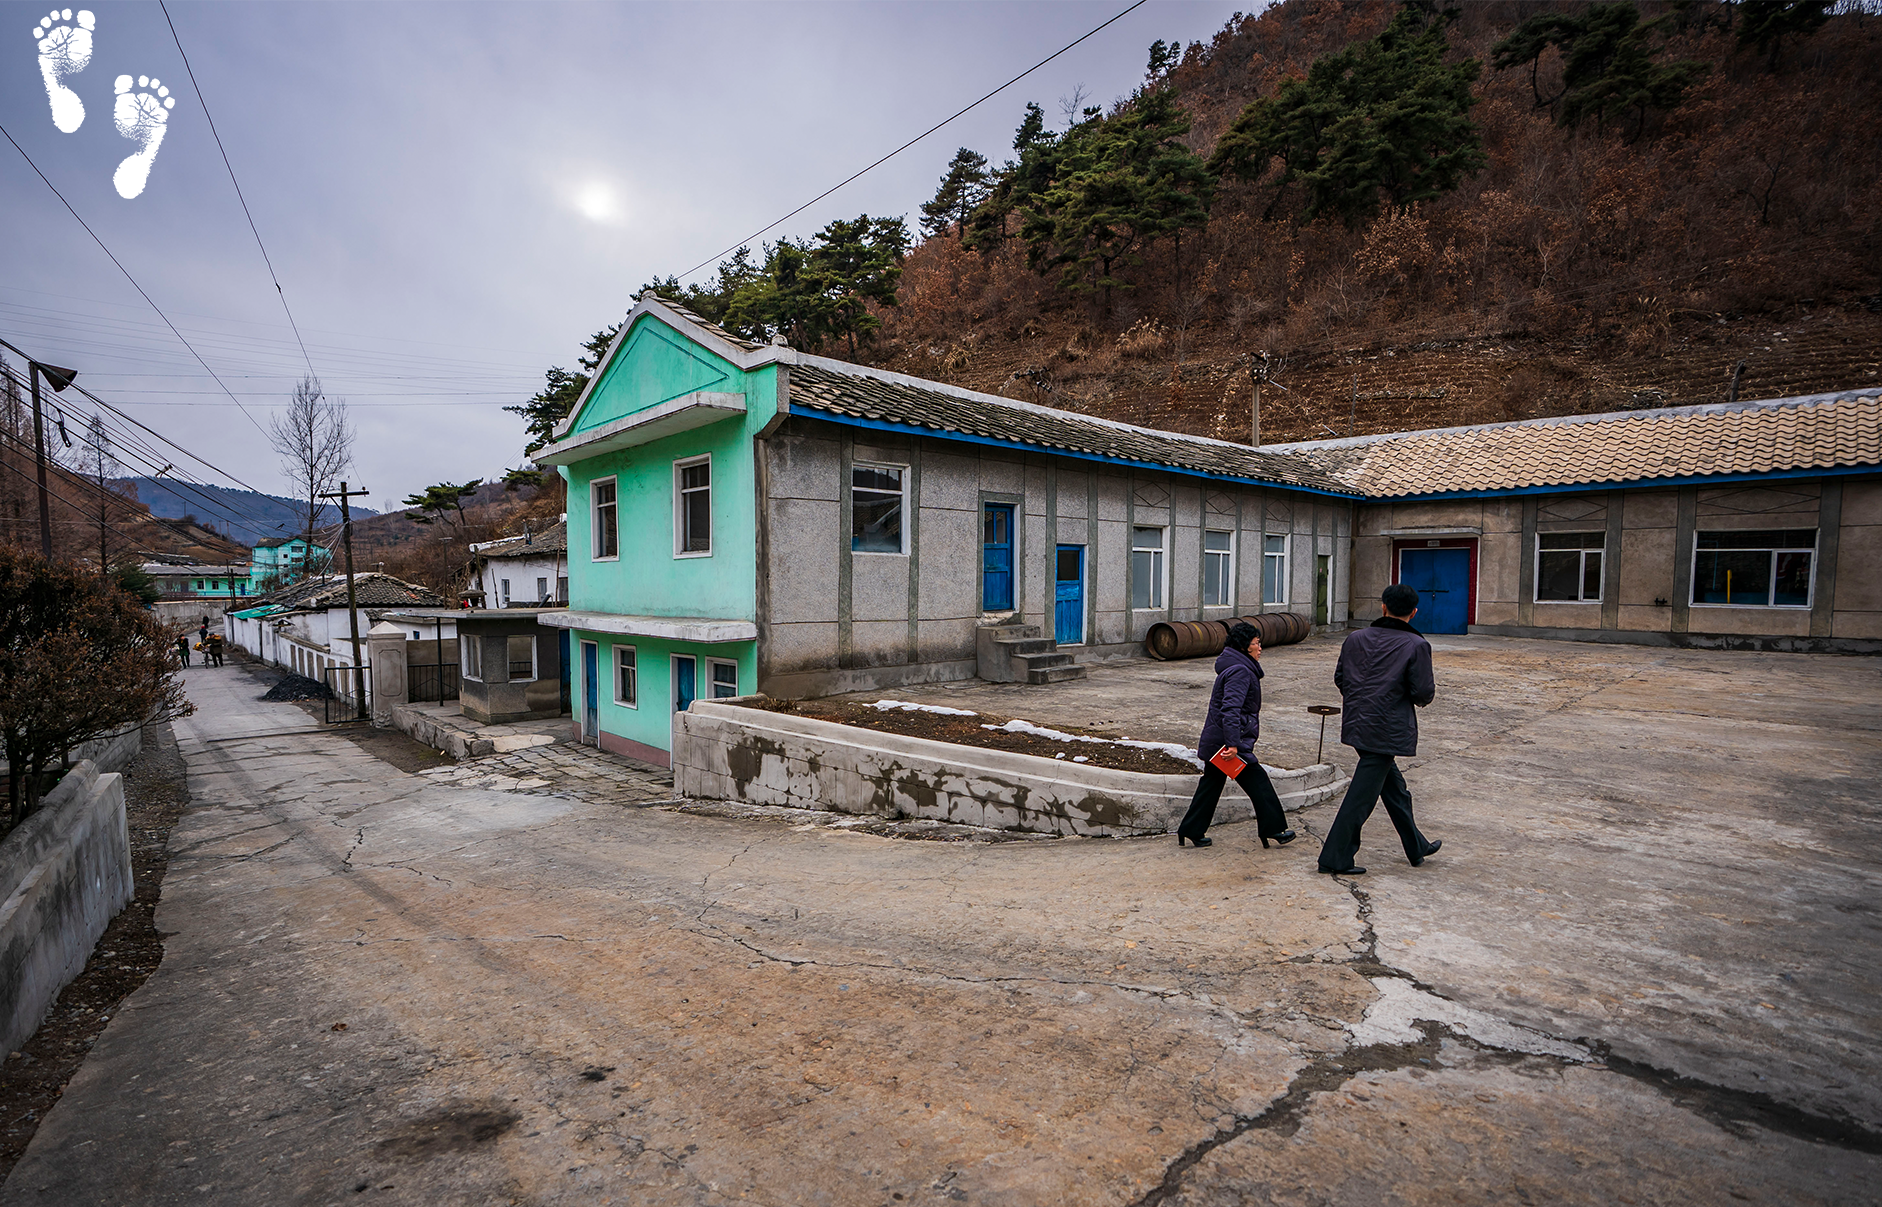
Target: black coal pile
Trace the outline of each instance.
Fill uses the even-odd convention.
[[[266,701],[292,701],[333,698],[333,692],[324,683],[296,674],[289,674],[260,698]]]

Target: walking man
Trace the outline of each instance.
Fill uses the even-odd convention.
[[[190,664],[190,648],[186,633],[177,637],[175,644],[182,666],[187,668]]]
[[[1410,623],[1418,608],[1419,593],[1407,584],[1393,584],[1382,591],[1383,615],[1366,628],[1349,634],[1344,643],[1334,677],[1344,701],[1341,742],[1357,750],[1359,759],[1346,794],[1319,853],[1318,870],[1323,873],[1357,875],[1367,870],[1354,864],[1362,828],[1381,796],[1411,865],[1418,868],[1442,843],[1425,839],[1414,822],[1411,797],[1394,757],[1416,755],[1417,727],[1415,708],[1428,705],[1436,694],[1430,645]]]

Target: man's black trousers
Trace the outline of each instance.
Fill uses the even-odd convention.
[[[1354,865],[1362,828],[1381,798],[1410,861],[1416,863],[1429,853],[1430,844],[1419,831],[1414,820],[1410,793],[1392,755],[1359,751],[1359,760],[1340,808],[1325,839],[1317,864],[1324,871],[1342,871]]]
[[[1288,829],[1283,808],[1266,773],[1257,761],[1250,759],[1237,781],[1253,802],[1260,836],[1272,837]],[[1227,780],[1226,775],[1213,764],[1206,764],[1188,811],[1178,828],[1179,836],[1192,839],[1203,837],[1213,820],[1221,792]]]

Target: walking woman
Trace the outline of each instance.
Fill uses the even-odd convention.
[[[1267,849],[1271,841],[1284,846],[1296,837],[1288,827],[1282,805],[1252,749],[1259,733],[1260,681],[1264,673],[1259,664],[1261,649],[1257,629],[1243,621],[1229,628],[1227,643],[1214,665],[1217,675],[1197,751],[1205,766],[1190,807],[1178,830],[1179,848],[1186,839],[1198,848],[1212,845],[1205,833],[1213,819],[1228,774],[1212,761],[1220,751],[1233,751],[1247,765],[1234,777],[1253,801],[1262,846]]]

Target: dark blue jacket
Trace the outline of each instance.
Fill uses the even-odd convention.
[[[1344,699],[1341,742],[1363,752],[1408,756],[1416,754],[1418,730],[1414,706],[1428,705],[1435,696],[1431,646],[1409,623],[1390,617],[1381,617],[1368,627],[1349,634],[1344,643],[1334,679]]]
[[[1258,736],[1261,701],[1260,681],[1264,673],[1257,660],[1231,647],[1224,647],[1215,665],[1217,675],[1212,692],[1207,717],[1198,744],[1198,757],[1206,761],[1225,745],[1231,746],[1252,762],[1252,748]]]

